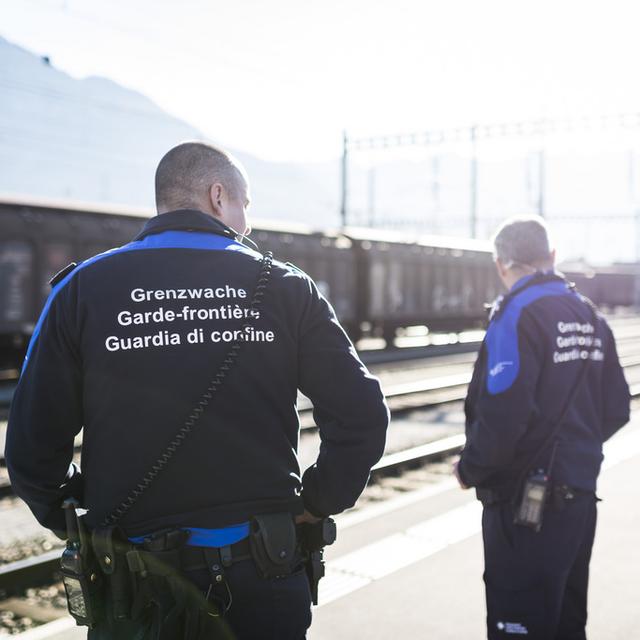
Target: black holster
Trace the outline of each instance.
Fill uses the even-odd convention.
[[[318,605],[318,596],[319,582],[325,574],[325,565],[323,557],[324,547],[334,543],[337,535],[335,521],[331,518],[325,518],[316,523],[304,523],[298,526],[300,545],[305,569],[309,584],[313,604]]]
[[[120,530],[113,528],[95,530],[92,535],[92,542],[95,554],[106,580],[104,595],[110,602],[111,619],[104,621],[117,637],[119,622],[124,625],[139,624],[145,640],[197,640],[220,634],[219,611],[208,602],[203,593],[182,574],[182,553],[188,538],[188,533],[179,529],[161,531],[148,538],[140,545],[131,544]]]
[[[92,532],[92,543],[94,554],[102,572],[106,578],[107,592],[111,599],[113,617],[117,620],[123,620],[130,619],[133,595],[131,575],[126,564],[126,553],[132,548],[131,544],[120,530],[113,528],[97,529]]]

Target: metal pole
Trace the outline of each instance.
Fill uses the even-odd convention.
[[[431,161],[431,196],[433,208],[433,221],[431,231],[436,234],[439,230],[439,225],[438,216],[440,209],[440,157],[437,155],[433,155]]]
[[[375,201],[376,175],[376,171],[375,167],[370,167],[368,174],[368,199],[369,225],[372,229],[375,224]]]
[[[540,133],[541,137],[540,144],[540,148],[538,156],[538,216],[545,217],[545,181],[546,175],[545,164],[546,160],[545,155],[545,143],[544,139],[545,129],[545,122],[544,120],[540,122]]]
[[[341,174],[341,208],[340,212],[341,216],[341,224],[343,228],[347,226],[347,200],[348,158],[348,141],[347,132],[343,131],[343,148]]]
[[[535,187],[536,185],[534,180],[532,164],[533,164],[533,160],[530,152],[529,151],[525,157],[525,186],[527,201],[527,205],[533,205],[535,201]]]
[[[637,197],[638,195],[636,183],[636,160],[635,151],[631,149],[628,156],[629,160],[628,167],[629,171],[628,175],[629,187],[629,194],[634,218],[635,234],[635,251],[636,261],[640,263],[640,204]]]
[[[640,305],[640,272],[639,268],[640,262],[640,204],[638,201],[638,191],[636,182],[637,178],[636,153],[634,148],[631,148],[628,153],[628,178],[629,196],[631,205],[633,220],[635,240],[635,254],[636,264],[635,275],[634,304],[636,307]]]
[[[635,212],[636,206],[636,197],[635,174],[635,154],[633,149],[628,150],[628,180],[629,196],[632,208]]]
[[[538,161],[539,186],[538,201],[538,213],[541,217],[545,217],[545,174],[546,176],[545,167],[545,151],[542,147],[539,152]]]
[[[635,227],[635,246],[636,262],[640,264],[640,206],[636,206],[634,213]],[[640,286],[640,279],[638,285]]]
[[[470,177],[470,229],[472,238],[477,238],[477,217],[478,185],[478,179],[477,140],[477,125],[470,127],[471,154]]]

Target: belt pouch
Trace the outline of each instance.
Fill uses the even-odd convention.
[[[251,553],[259,574],[266,579],[289,575],[292,573],[296,546],[296,532],[294,522],[290,512],[273,514],[264,514],[253,517],[251,521],[250,543]]]

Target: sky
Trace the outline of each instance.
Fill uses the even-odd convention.
[[[636,78],[640,48],[633,2],[573,0],[321,0],[182,0],[0,0],[0,36],[37,53],[50,56],[54,65],[76,77],[101,75],[145,94],[170,113],[188,121],[216,141],[272,161],[325,161],[339,155],[343,129],[353,136],[428,130],[451,126],[567,115],[640,111],[640,84]]]

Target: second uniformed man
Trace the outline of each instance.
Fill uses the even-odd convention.
[[[456,471],[462,487],[475,487],[483,506],[483,528],[488,637],[492,640],[523,636],[531,640],[580,640],[585,638],[588,574],[596,521],[596,481],[601,467],[603,442],[628,421],[630,400],[628,387],[617,356],[613,335],[604,318],[557,273],[543,220],[535,218],[507,220],[495,237],[496,267],[508,293],[496,302],[473,374],[465,406],[467,440]]]
[[[291,266],[268,260],[236,239],[247,231],[248,183],[242,168],[225,152],[203,143],[184,143],[167,152],[156,172],[157,216],[128,244],[90,259],[58,278],[33,335],[11,410],[5,454],[13,486],[45,527],[61,532],[66,528],[61,503],[73,495],[89,511],[84,519],[94,534],[97,558],[106,582],[106,613],[90,633],[90,638],[195,638],[224,614],[215,637],[300,640],[311,622],[309,585],[291,538],[294,516],[298,524],[311,523],[352,506],[365,486],[371,467],[382,455],[389,415],[378,381],[366,371],[329,304],[306,274]],[[322,443],[317,461],[301,475],[297,455],[299,423],[296,405],[298,388],[312,400]],[[185,609],[184,574],[215,607],[203,618]],[[82,469],[72,463],[74,437],[83,429]],[[137,545],[123,557],[117,550],[127,540]]]

